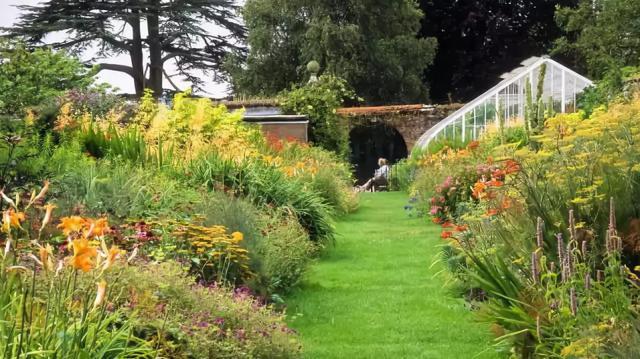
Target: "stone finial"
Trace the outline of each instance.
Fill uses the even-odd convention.
[[[318,77],[317,76],[320,70],[320,66],[318,62],[314,60],[311,60],[307,65],[307,70],[310,74],[309,84],[310,83],[314,83],[318,81]]]

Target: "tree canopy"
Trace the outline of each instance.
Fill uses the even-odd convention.
[[[601,79],[611,71],[618,72],[620,68],[627,66],[640,66],[640,6],[640,1],[618,0],[581,0],[577,7],[563,7],[558,9],[556,19],[564,31],[564,35],[556,41],[556,52],[574,56],[582,63],[589,74],[596,79]]]
[[[434,38],[416,38],[423,14],[412,0],[350,0],[346,1],[324,0],[248,0],[245,5],[243,16],[248,32],[249,55],[245,58],[234,58],[229,61],[228,67],[234,89],[238,92],[254,95],[273,95],[295,83],[307,80],[305,65],[312,60],[318,61],[323,71],[343,78],[369,103],[386,102],[426,101],[429,92],[422,80],[423,72],[432,61],[437,46]]]
[[[34,51],[28,51],[22,44],[14,45],[3,45],[4,49],[0,53],[0,94],[0,115],[19,115],[29,108],[40,104],[51,98],[61,95],[65,91],[73,88],[80,89],[86,88],[93,83],[93,71],[80,63],[77,59],[67,56],[61,52],[54,52],[48,49],[38,49]]]
[[[447,101],[450,95],[454,101],[468,101],[498,82],[501,74],[519,66],[520,62],[532,56],[539,56],[549,52],[554,40],[561,35],[560,30],[554,20],[554,15],[557,5],[570,6],[575,4],[577,0],[513,0],[491,1],[465,0],[456,1],[446,0],[420,0],[420,7],[425,14],[420,35],[424,37],[436,37],[439,45],[438,52],[433,64],[426,73],[426,79],[430,82],[432,98],[437,102]]]
[[[22,13],[15,27],[4,29],[11,37],[18,37],[33,45],[42,45],[47,34],[65,32],[64,40],[45,44],[55,49],[63,49],[77,54],[89,49],[97,49],[96,59],[105,59],[118,54],[127,54],[131,61],[131,65],[95,61],[98,70],[110,70],[124,73],[132,77],[137,95],[142,95],[145,88],[151,88],[157,96],[163,91],[163,73],[169,79],[164,67],[171,61],[180,75],[192,83],[197,89],[203,82],[195,73],[202,71],[216,75],[224,57],[230,52],[241,51],[240,41],[244,36],[244,28],[237,20],[235,15],[238,9],[233,0],[182,0],[178,1],[158,0],[47,0],[33,6],[18,6]],[[145,56],[148,57],[148,72],[145,66]],[[207,27],[213,27],[216,31],[208,31]]]

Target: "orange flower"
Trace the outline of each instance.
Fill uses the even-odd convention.
[[[496,209],[488,209],[486,213],[485,212],[485,216],[489,217],[497,215],[500,212]]]
[[[40,230],[41,231],[45,228],[48,223],[50,222],[53,209],[57,208],[56,207],[55,205],[51,204],[46,204],[46,205],[42,207],[45,209],[45,215],[42,221],[42,224]]]
[[[478,148],[480,144],[480,142],[478,141],[471,141],[467,146],[468,149],[470,150],[474,150]]]
[[[90,219],[86,220],[86,226],[90,227],[85,233],[85,237],[89,238],[92,237],[101,237],[108,233],[110,229],[108,222],[106,218],[99,218],[101,219],[93,220]]]
[[[443,229],[444,228],[453,228],[455,226],[452,222],[448,221],[446,222],[445,222],[441,225]]]
[[[25,221],[26,215],[22,212],[17,212],[12,208],[11,208],[3,212],[2,226],[2,230],[7,233],[9,232],[10,228],[21,228],[21,222]]]
[[[107,251],[106,256],[106,260],[104,266],[105,270],[111,267],[113,264],[123,252],[124,251],[120,250],[117,246],[113,246]]]
[[[472,196],[477,199],[480,199],[484,197],[487,186],[484,182],[480,181],[479,181],[474,184],[472,191]]]
[[[455,228],[456,231],[459,232],[463,232],[467,230],[469,228],[465,225],[457,225]]]
[[[507,160],[505,163],[505,172],[506,174],[510,174],[515,173],[520,171],[520,166],[516,161],[512,160]]]
[[[493,179],[488,182],[487,183],[488,186],[497,187],[502,187],[504,184],[504,182],[494,179]]]
[[[73,255],[71,259],[71,264],[75,269],[79,269],[85,272],[90,271],[93,267],[93,259],[97,254],[97,248],[90,246],[89,241],[85,238],[80,239],[76,239],[72,241],[73,249]]]
[[[453,234],[453,232],[449,231],[442,231],[441,236],[442,240],[443,239],[451,238]]]
[[[442,220],[438,217],[434,217],[433,219],[432,217],[432,222],[436,224],[438,224],[442,223]]]
[[[50,244],[45,245],[47,246],[40,246],[39,249],[39,255],[40,261],[42,266],[45,271],[53,271],[54,267],[54,264],[52,259],[53,249]]]
[[[62,230],[64,235],[70,235],[71,233],[80,232],[84,228],[86,224],[86,220],[79,216],[72,216],[68,217],[64,217],[60,219],[61,223],[56,227]]]
[[[501,205],[501,209],[508,209],[512,207],[512,201],[510,198],[506,197],[502,199]]]

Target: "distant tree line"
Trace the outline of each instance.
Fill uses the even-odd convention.
[[[165,86],[162,79],[171,79],[174,74],[167,73],[168,64],[177,69],[177,74],[192,82],[196,88],[203,83],[202,71],[212,80],[228,80],[235,94],[254,96],[272,96],[308,80],[307,63],[313,60],[320,64],[321,72],[342,78],[369,104],[383,103],[467,101],[497,82],[500,74],[513,68],[528,57],[549,53],[597,80],[619,72],[621,68],[640,65],[640,0],[419,0],[247,0],[242,8],[233,0],[48,0],[33,6],[19,6],[21,15],[16,27],[4,29],[7,36],[24,41],[28,47],[50,47],[78,54],[90,49],[98,49],[96,58],[88,62],[96,71],[109,70],[123,72],[131,77],[139,96],[148,87],[158,96]],[[127,54],[131,63],[124,65],[108,62],[109,58],[117,54]],[[45,44],[47,34],[65,32],[69,35],[61,41]]]

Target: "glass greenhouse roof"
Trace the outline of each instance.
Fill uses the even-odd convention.
[[[576,97],[587,87],[593,85],[590,80],[555,61],[547,57],[534,57],[521,62],[522,66],[501,76],[504,80],[480,96],[453,113],[423,134],[415,145],[423,149],[433,140],[445,138],[464,141],[474,140],[480,137],[488,129],[497,125],[501,112],[507,127],[523,121],[526,104],[526,85],[530,86],[533,102],[538,96],[538,85],[543,89],[541,99],[546,107],[553,108],[553,112],[573,112],[576,108]],[[539,81],[541,74],[545,74],[543,81]]]

